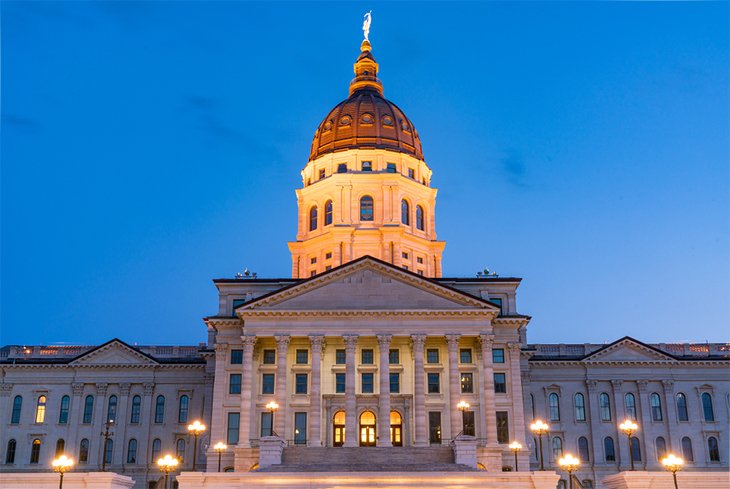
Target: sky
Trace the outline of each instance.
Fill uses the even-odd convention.
[[[115,337],[141,344],[196,344],[207,340],[203,317],[218,312],[213,278],[232,277],[247,266],[261,277],[289,277],[292,269],[287,244],[296,234],[296,198],[315,128],[333,106],[345,98],[360,44],[363,13],[372,9],[371,41],[387,97],[401,107],[417,127],[438,194],[436,220],[439,239],[445,240],[444,275],[471,277],[484,268],[524,279],[518,291],[518,310],[533,317],[528,329],[529,342],[610,342],[626,334],[647,342],[730,341],[729,3],[725,2],[490,3],[342,2],[333,3],[155,2],[3,2],[2,13],[1,344],[98,344]]]

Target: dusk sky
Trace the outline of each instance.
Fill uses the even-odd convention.
[[[529,342],[610,342],[626,334],[647,342],[730,341],[730,62],[727,2],[461,3],[26,2],[2,2],[2,344],[101,343],[116,336],[130,343],[193,344],[207,340],[202,317],[217,313],[217,296],[211,278],[232,277],[246,266],[262,277],[291,277],[291,262],[286,243],[296,235],[296,194],[316,126],[332,107],[345,98],[362,37],[362,14],[373,9],[371,39],[386,97],[400,106],[417,127],[438,194],[436,220],[439,239],[445,240],[444,276],[471,276],[486,266],[504,276],[522,276],[517,309],[534,317],[528,327]]]

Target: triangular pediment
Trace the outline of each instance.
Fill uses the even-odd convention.
[[[240,314],[252,311],[275,311],[279,310],[298,311],[363,311],[427,310],[442,311],[475,310],[498,313],[498,308],[489,302],[400,269],[382,261],[369,257],[365,257],[287,288],[259,298],[239,307],[236,311]]]
[[[81,355],[70,362],[73,365],[85,366],[100,365],[156,365],[159,363],[151,357],[135,349],[118,339],[114,339],[104,344]]]
[[[649,345],[644,344],[636,340],[627,337],[600,349],[587,356],[584,361],[609,362],[663,362],[675,360],[671,356]]]

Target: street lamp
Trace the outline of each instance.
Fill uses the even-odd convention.
[[[193,424],[188,425],[187,429],[194,437],[194,443],[193,464],[192,471],[196,471],[197,447],[197,441],[200,434],[206,430],[206,426],[197,420],[192,423]]]
[[[218,453],[218,472],[222,471],[221,470],[221,460],[222,452],[226,450],[227,449],[227,445],[221,442],[219,442],[214,445],[213,449]]]
[[[106,468],[107,459],[106,458],[107,452],[107,448],[110,436],[114,435],[110,431],[114,424],[114,419],[109,419],[105,424],[105,431],[101,435],[104,439],[102,461],[102,472],[104,472]]]
[[[457,404],[457,408],[462,412],[462,430],[460,434],[465,434],[466,424],[466,413],[470,406],[470,404],[463,400]]]
[[[276,402],[272,400],[265,406],[270,413],[271,415],[271,436],[279,436],[275,433],[274,426],[274,415],[279,406]]]
[[[169,472],[174,470],[177,466],[179,462],[177,458],[173,457],[169,454],[168,454],[158,460],[157,463],[161,471],[165,473],[165,478],[164,489],[168,489]]]
[[[522,449],[522,445],[518,442],[517,441],[513,441],[513,442],[509,444],[509,449],[514,453],[515,467],[515,472],[519,471],[518,470],[518,452]]]
[[[55,472],[58,472],[60,477],[59,484],[59,489],[62,489],[63,485],[63,478],[66,471],[70,470],[74,463],[73,459],[68,458],[64,453],[57,458],[52,461],[52,466]]]
[[[672,472],[673,476],[674,485],[675,489],[678,489],[678,486],[676,472],[682,469],[684,462],[682,458],[678,457],[671,453],[664,457],[661,461],[665,469]]]
[[[569,478],[569,489],[573,489],[573,472],[577,470],[580,465],[580,460],[572,455],[570,454],[566,454],[559,459],[558,463],[560,467],[564,470],[568,472]]]
[[[540,470],[545,470],[544,467],[543,451],[542,442],[542,436],[547,433],[550,427],[548,424],[539,419],[537,419],[530,425],[530,429],[534,434],[538,436],[539,442],[540,466]]]
[[[632,435],[638,431],[638,425],[630,419],[625,419],[619,426],[620,430],[627,435],[629,448],[630,468],[631,471],[635,471],[634,470],[633,445],[631,441]]]

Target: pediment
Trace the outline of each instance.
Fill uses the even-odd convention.
[[[658,350],[652,346],[646,345],[630,338],[624,338],[589,355],[585,359],[585,361],[608,362],[665,362],[675,360],[671,356]]]
[[[81,355],[70,362],[71,365],[86,366],[111,365],[158,365],[158,362],[151,357],[133,348],[120,340],[115,339],[100,346]]]

